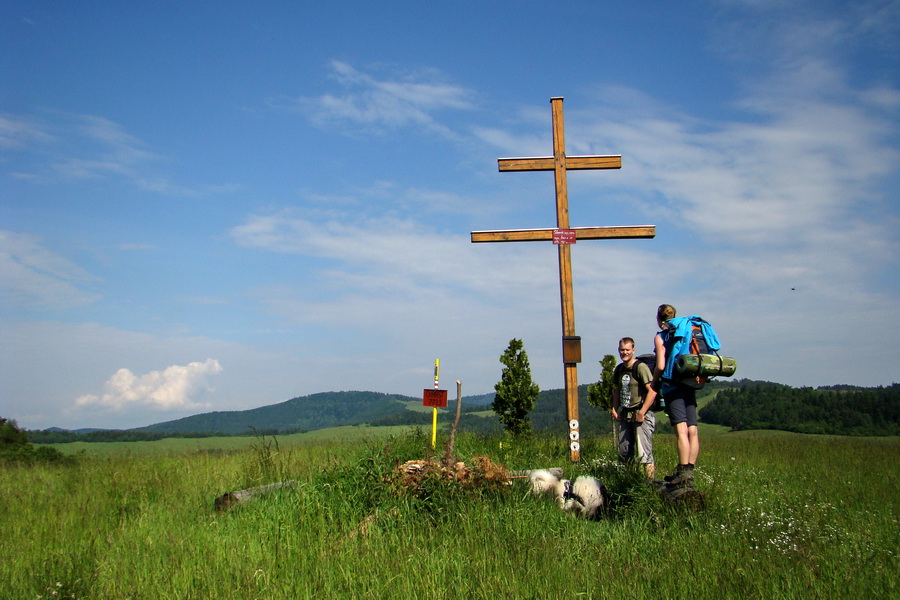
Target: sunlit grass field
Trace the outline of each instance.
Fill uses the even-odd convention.
[[[569,464],[563,434],[521,440],[460,434],[454,453],[467,463],[480,454],[512,470],[564,466],[568,478],[585,472],[598,476],[612,492],[609,511],[603,520],[591,523],[561,512],[551,499],[530,496],[525,481],[472,491],[436,481],[411,493],[389,483],[398,463],[430,455],[430,430],[356,427],[274,438],[218,438],[119,444],[73,445],[74,465],[0,468],[1,598],[168,599],[249,598],[842,598],[897,598],[900,543],[898,476],[899,438],[855,438],[767,432],[732,432],[704,427],[697,483],[707,499],[705,508],[669,505],[648,486],[637,471],[616,464],[611,435],[585,439],[581,464]],[[227,492],[290,479],[297,484],[218,513],[213,499]],[[670,471],[675,461],[672,435],[657,435],[654,449],[661,470]]]
[[[117,442],[75,442],[63,444],[53,444],[52,447],[67,455],[83,453],[92,456],[100,455],[119,456],[124,454],[137,456],[149,454],[175,454],[197,452],[232,452],[246,450],[257,443],[257,438],[250,436],[227,436],[221,437],[187,438],[167,438],[155,441]],[[414,426],[399,426],[371,427],[364,425],[344,426],[280,436],[276,436],[279,446],[290,447],[298,445],[308,446],[321,442],[340,442],[361,441],[381,439],[392,436],[402,436],[418,428]]]

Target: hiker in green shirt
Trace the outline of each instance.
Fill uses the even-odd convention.
[[[655,416],[651,409],[656,397],[656,392],[651,385],[653,376],[649,368],[635,358],[634,340],[628,336],[619,341],[618,352],[622,362],[615,368],[613,380],[612,417],[620,422],[619,442],[618,446],[619,460],[623,463],[633,459],[644,465],[647,476],[652,479],[655,472],[655,467],[652,449],[652,436],[655,429]]]

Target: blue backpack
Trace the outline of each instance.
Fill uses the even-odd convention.
[[[716,376],[732,376],[736,370],[736,361],[732,358],[719,356],[718,352],[721,346],[719,339],[710,323],[696,315],[685,317],[676,317],[666,323],[666,328],[660,333],[666,349],[666,365],[661,377],[664,382],[671,384],[679,384],[700,390],[710,378]]]

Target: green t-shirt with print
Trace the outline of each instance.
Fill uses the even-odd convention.
[[[652,374],[646,364],[636,361],[630,368],[621,363],[617,366],[614,372],[615,385],[619,388],[619,409],[624,410],[639,408],[646,398],[647,389],[645,385],[652,380]]]

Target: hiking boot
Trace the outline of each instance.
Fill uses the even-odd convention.
[[[676,481],[670,482],[665,484],[665,490],[670,492],[680,490],[694,490],[695,488],[694,482],[693,478],[686,479],[680,481]]]
[[[665,477],[664,479],[666,487],[670,489],[686,488],[691,489],[694,487],[694,471],[693,466],[679,465],[675,474]]]
[[[693,470],[693,465],[683,464],[685,465],[680,464],[676,466],[676,471],[672,474],[668,475],[663,478],[664,482],[667,483],[671,482],[677,478],[681,477],[683,471],[688,470]]]

